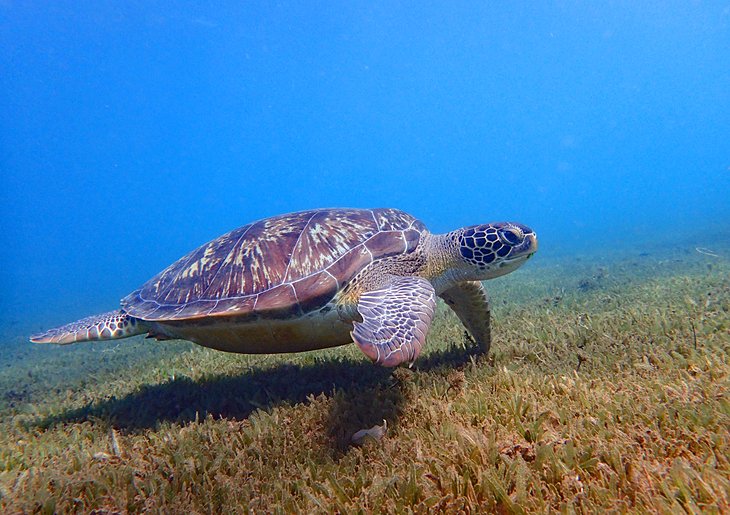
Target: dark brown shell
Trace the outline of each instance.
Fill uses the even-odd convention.
[[[426,226],[409,214],[394,209],[320,209],[282,215],[258,221],[230,232],[196,249],[173,264],[122,300],[122,308],[134,317],[154,321],[194,319],[209,316],[237,316],[246,315],[282,318],[296,317],[324,306],[359,271],[374,260],[393,255],[414,252]]]

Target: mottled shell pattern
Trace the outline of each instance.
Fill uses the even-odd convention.
[[[260,220],[232,231],[198,248],[174,263],[122,300],[122,308],[134,317],[150,321],[181,320],[220,316],[294,318],[323,307],[361,270],[374,261],[387,257],[414,252],[426,228],[421,222],[404,212],[393,209],[319,209],[288,214]]]

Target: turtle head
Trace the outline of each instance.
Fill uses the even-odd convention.
[[[538,246],[536,234],[527,226],[510,222],[493,223],[467,227],[453,232],[458,246],[459,257],[462,262],[462,269],[470,280],[483,280],[490,279],[504,275],[518,268],[537,251]]]

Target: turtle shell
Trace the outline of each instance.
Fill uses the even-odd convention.
[[[122,308],[132,316],[149,321],[181,320],[220,316],[290,318],[321,308],[358,272],[376,259],[414,252],[426,227],[408,213],[393,209],[320,209],[282,215],[257,221],[232,231],[196,249],[174,263],[122,300]]]

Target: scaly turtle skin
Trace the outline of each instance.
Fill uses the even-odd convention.
[[[80,341],[117,339],[142,334],[159,339],[186,339],[210,348],[239,353],[272,353],[304,351],[342,345],[353,341],[375,362],[388,367],[413,362],[422,350],[435,308],[437,295],[442,297],[485,351],[489,349],[489,307],[487,295],[480,281],[503,275],[520,267],[537,249],[537,237],[530,228],[514,223],[496,223],[473,226],[438,235],[429,233],[423,223],[406,213],[393,209],[320,209],[282,215],[254,222],[228,233],[196,249],[167,268],[122,300],[120,310],[89,317],[31,337],[32,342],[66,344]]]

